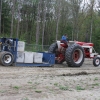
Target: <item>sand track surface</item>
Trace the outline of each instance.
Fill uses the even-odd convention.
[[[59,65],[57,64],[51,67],[18,67],[12,66],[8,67],[0,66],[0,100],[100,100],[100,67],[94,67],[91,60],[86,59],[83,65],[79,68],[75,68],[67,67],[66,63],[61,64]]]

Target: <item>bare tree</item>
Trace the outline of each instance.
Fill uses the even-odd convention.
[[[77,39],[78,41],[79,35],[79,17],[80,7],[83,0],[69,0],[70,5],[71,9],[72,15],[71,14],[73,21],[72,19],[73,27],[73,32],[71,33],[75,33],[72,35],[74,36],[73,39]]]
[[[0,35],[1,33],[1,21],[2,9],[2,0],[0,0]]]
[[[18,16],[17,27],[17,37],[16,35],[17,39],[19,35],[19,28],[20,16],[20,10],[18,10]]]
[[[61,0],[57,0],[56,11],[56,41],[58,39],[58,35],[59,25],[60,18],[61,10]]]
[[[11,10],[12,14],[11,25],[11,32],[10,37],[14,36],[13,35],[13,31],[14,21],[14,14],[15,10],[14,12],[15,8],[15,0],[12,0],[12,10],[11,8],[12,12]]]
[[[42,36],[42,49],[43,49],[44,37],[44,31],[45,27],[46,15],[46,7],[47,1],[44,1],[44,5],[43,14],[43,23]]]
[[[20,4],[18,4],[18,15],[17,28],[17,37],[16,35],[17,39],[19,35],[19,26],[20,28],[19,24],[21,16],[20,15]],[[20,0],[19,0],[20,2],[22,1]]]
[[[90,43],[92,41],[92,37],[93,27],[93,10],[95,2],[95,0],[91,0],[90,5],[90,14],[91,18],[90,27]]]
[[[40,31],[39,32],[40,28],[40,15],[41,11],[40,13],[41,9],[41,6],[42,0],[39,0],[37,10],[37,17],[36,24],[37,22],[36,31],[36,45],[37,45],[39,41]]]

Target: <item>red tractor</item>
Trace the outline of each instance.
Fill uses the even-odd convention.
[[[69,67],[78,67],[82,66],[83,62],[84,62],[84,58],[93,58],[93,64],[94,66],[98,66],[100,63],[100,57],[97,57],[98,53],[96,53],[93,47],[94,46],[93,43],[88,43],[76,41],[69,41],[67,45],[63,43],[60,42],[62,41],[58,41],[55,43],[51,44],[51,46],[49,48],[48,52],[50,53],[54,53],[55,55],[55,63],[61,64],[62,63],[65,61],[66,61]]]

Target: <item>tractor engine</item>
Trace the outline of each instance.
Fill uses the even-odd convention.
[[[93,47],[95,45],[92,43],[88,43],[76,41],[75,43],[78,44],[83,47],[85,55],[85,58],[93,58],[98,55],[98,52],[97,54]]]

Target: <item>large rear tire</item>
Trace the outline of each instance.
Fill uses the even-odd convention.
[[[9,52],[4,51],[0,52],[0,64],[2,64],[4,66],[9,66],[13,64],[14,58],[14,56]]]
[[[64,59],[58,59],[60,60],[56,59],[57,58],[60,58],[60,55],[63,55],[58,51],[58,47],[57,43],[54,43],[50,45],[48,52],[50,53],[54,53],[55,55],[56,58],[55,57],[55,63],[57,64],[61,64],[66,60]]]
[[[56,49],[58,49],[57,43],[54,43],[50,45],[48,52],[51,53],[56,53]]]
[[[69,67],[78,67],[82,66],[82,65],[84,61],[84,51],[82,47],[77,44],[74,44],[70,46],[66,49],[65,58],[65,59]]]
[[[93,64],[96,68],[97,67],[100,65],[100,57],[97,57],[97,56],[93,58]]]

